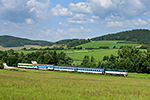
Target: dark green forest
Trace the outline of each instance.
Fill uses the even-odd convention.
[[[129,41],[126,43],[129,43],[130,40],[132,43],[146,44],[150,44],[150,30],[146,29],[134,29],[130,31],[125,31],[117,33],[104,35],[102,36],[96,37],[91,39],[92,41],[96,41],[109,40],[122,40]]]
[[[90,42],[89,38],[88,40],[84,39],[64,39],[66,40],[62,40],[55,43],[58,44],[66,44],[67,45],[67,49],[68,48],[80,45],[86,43]]]
[[[27,45],[39,45],[42,46],[50,45],[54,44],[51,42],[39,40],[31,40],[23,38],[20,38],[11,36],[3,35],[5,36],[0,36],[0,45],[4,47],[17,47]]]
[[[11,36],[3,35],[5,36],[0,36],[0,45],[4,47],[17,47],[27,45],[33,45],[46,46],[50,46],[54,44],[63,44],[67,45],[68,48],[72,48],[71,47],[80,45],[86,43],[90,42],[91,41],[84,39],[69,39],[63,40],[56,42],[51,42],[39,40],[33,40],[22,38],[15,37]]]
[[[8,53],[9,52],[6,52],[0,51],[0,62],[5,62],[8,64],[6,65],[13,66],[17,66],[18,63],[31,63],[31,61],[37,61],[37,63],[42,64],[48,64],[61,65],[65,65],[67,66],[71,64],[72,62],[73,64],[73,59],[65,54],[64,52],[56,53],[56,51],[52,52],[53,51],[40,51],[29,53],[25,55],[23,52],[19,53],[13,51]]]

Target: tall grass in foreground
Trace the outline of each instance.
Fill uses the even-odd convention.
[[[72,73],[65,72],[45,71],[23,71],[25,72],[18,71],[14,71],[0,70],[0,100],[52,100],[50,99],[57,100],[88,100],[106,100],[104,99],[111,100],[115,100],[113,99],[122,100],[124,99],[129,100],[148,100],[150,97],[149,92],[150,94],[150,79],[144,79],[119,77],[103,75],[90,74],[86,74]]]

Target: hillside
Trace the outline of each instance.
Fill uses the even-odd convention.
[[[68,48],[71,47],[80,45],[86,43],[91,42],[85,39],[68,39],[62,40],[55,42],[51,42],[39,40],[33,40],[22,38],[12,36],[4,35],[5,36],[0,36],[0,45],[3,47],[18,47],[28,45],[32,45],[43,46],[47,46],[47,45],[49,46],[54,44],[63,45],[61,46],[67,45]]]
[[[50,45],[54,44],[51,42],[39,40],[33,40],[22,38],[15,37],[11,36],[3,35],[5,36],[0,36],[0,45],[4,47],[17,47],[27,45],[37,45],[42,46]]]
[[[5,35],[4,36],[0,36],[0,45],[3,47],[18,47],[28,45],[29,45],[47,46],[47,45],[49,46],[54,44],[58,44],[63,46],[61,47],[66,46],[68,48],[75,47],[73,46],[78,46],[83,44],[91,42],[88,38],[88,40],[84,39],[66,39],[55,42],[51,42],[39,40],[33,40],[22,38],[16,37]],[[121,40],[125,41],[122,43],[129,43],[146,44],[150,44],[150,30],[144,29],[133,29],[135,30],[128,31],[118,32],[120,33],[109,34],[97,37],[90,39],[93,41],[97,41],[110,40],[114,40],[119,41],[117,40]]]
[[[109,34],[97,37],[91,39],[92,41],[96,41],[109,40],[119,40],[132,41],[134,43],[146,44],[150,44],[150,30],[146,29],[136,29],[129,31],[125,31],[113,34]]]
[[[67,45],[68,48],[76,46],[90,42],[90,40],[82,39],[64,39],[66,40],[61,40],[56,42],[56,44],[63,44]]]
[[[137,44],[127,43],[123,43],[127,41],[123,41],[117,40],[119,41],[113,40],[106,40],[104,41],[93,41],[89,43],[86,43],[78,46],[76,47],[81,47],[86,49],[87,48],[96,48],[108,46],[109,48],[113,48],[115,45],[115,48],[120,48],[122,46],[134,46],[132,47],[136,46],[134,47],[142,45],[140,44],[139,44],[135,43]]]

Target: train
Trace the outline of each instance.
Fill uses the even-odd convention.
[[[128,75],[127,70],[115,69],[100,68],[92,68],[78,67],[74,67],[62,66],[58,66],[47,64],[36,64],[38,63],[34,64],[20,63],[19,62],[17,67],[20,68],[31,69],[42,70],[57,71],[66,71],[84,73],[92,73],[101,74],[105,74],[114,75],[123,76],[127,77]]]

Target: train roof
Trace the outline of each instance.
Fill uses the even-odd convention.
[[[23,63],[19,63],[17,64],[26,65],[38,65],[49,66],[53,66],[55,65],[47,64],[35,64]]]
[[[38,65],[49,66],[55,66],[51,64],[32,64],[34,65]]]
[[[93,69],[98,70],[98,69],[102,70],[103,69],[104,71],[104,68],[94,68],[82,67],[76,67],[79,68],[89,69]]]
[[[19,63],[17,64],[26,65],[32,65],[34,64],[24,63]]]
[[[94,68],[82,67],[77,67],[71,66],[73,67],[69,66],[55,66],[53,67],[58,67],[71,68],[77,68],[88,69],[92,69],[99,70],[97,69],[101,70],[104,70],[104,68]]]
[[[55,67],[59,67],[70,68],[75,68],[77,67],[65,66],[53,66]]]
[[[106,67],[105,71],[115,71],[122,72],[126,72],[128,70],[122,69],[107,69]]]

